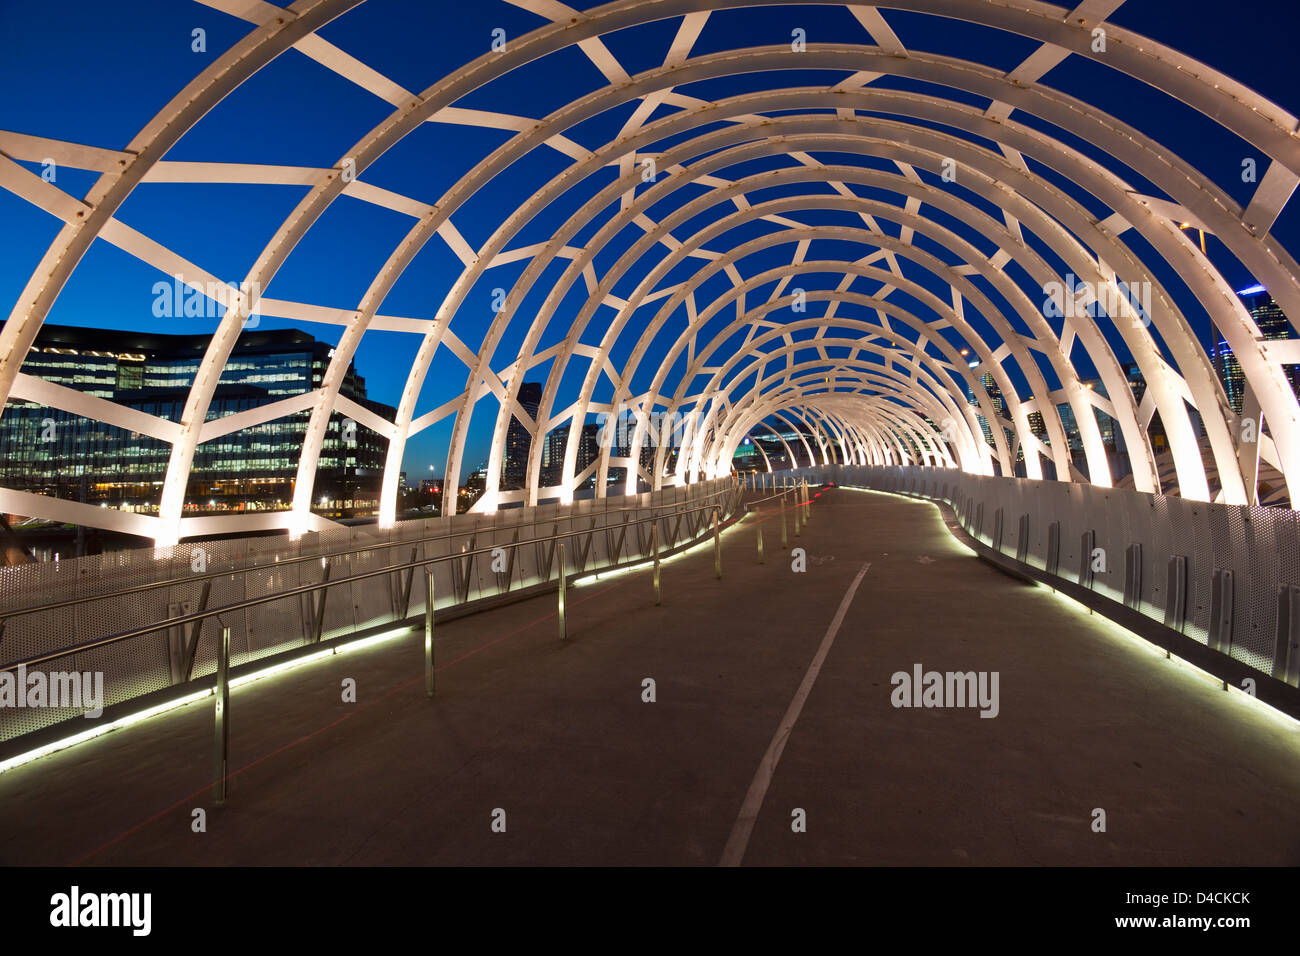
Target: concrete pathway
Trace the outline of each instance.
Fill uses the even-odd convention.
[[[835,488],[820,495],[799,545],[807,550],[807,571],[795,572],[769,511],[724,534],[724,578],[716,580],[708,546],[663,566],[664,606],[654,607],[648,572],[626,574],[569,590],[569,640],[558,641],[552,596],[438,625],[438,696],[424,696],[421,636],[412,635],[317,662],[234,690],[231,708],[231,765],[237,772],[224,810],[210,804],[211,701],[205,701],[0,775],[0,864],[719,864],[725,850],[745,864],[1298,864],[1300,856],[1300,726],[1220,688],[1061,598],[998,573],[953,540],[935,506],[890,496]],[[982,719],[978,708],[895,708],[891,678],[918,665],[925,671],[998,672],[998,716]],[[763,523],[767,563],[755,561],[755,530]],[[737,819],[756,793],[763,797],[747,827]],[[344,678],[357,681],[357,703],[341,700]],[[194,832],[194,810],[206,810],[206,832]],[[655,702],[644,702],[646,678],[654,680]],[[1105,812],[1105,832],[1093,831],[1098,809]]]

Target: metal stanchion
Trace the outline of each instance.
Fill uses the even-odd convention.
[[[560,572],[558,594],[558,624],[559,636],[561,640],[567,639],[566,626],[566,614],[565,607],[566,597],[567,575],[565,559],[565,545],[561,540],[558,544],[558,556]]]
[[[712,514],[712,521],[714,544],[714,556],[715,574],[718,579],[722,577],[721,554],[718,510],[714,508]]]
[[[434,617],[435,591],[434,572],[431,565],[425,568],[426,582],[425,642],[425,662],[426,690],[427,696],[431,697],[435,695],[434,657]]]
[[[224,807],[227,790],[229,730],[228,726],[229,686],[230,627],[223,625],[219,644],[215,694],[214,725],[215,746],[214,751],[214,802],[217,807]]]
[[[325,608],[328,591],[328,587],[321,589],[319,602],[317,607],[314,628],[313,643],[319,643],[322,637]],[[332,560],[326,558],[323,568],[322,583],[328,582],[330,578]]]
[[[783,491],[780,500],[781,528],[781,545],[783,549],[788,548],[788,537],[786,515],[786,496]]]
[[[764,563],[764,546],[762,525],[757,526],[757,557],[759,565]]]
[[[651,545],[653,557],[653,579],[654,601],[656,606],[661,605],[661,588],[660,561],[658,545],[658,519],[656,518],[652,524],[651,539]]]

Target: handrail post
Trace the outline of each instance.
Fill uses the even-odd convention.
[[[567,575],[565,561],[565,548],[564,541],[558,543],[559,576],[558,599],[558,626],[559,636],[561,640],[567,639],[566,624],[566,597]]]
[[[722,579],[721,555],[718,508],[714,507],[712,514],[712,518],[714,545],[714,556],[715,574],[718,579]]]
[[[183,682],[191,681],[198,644],[206,618],[200,618],[191,625],[189,638],[185,648],[185,655],[182,668]],[[202,613],[206,610],[211,590],[212,578],[205,580],[198,605],[198,613]],[[0,637],[3,632],[3,625],[0,623]]]
[[[412,547],[410,559],[412,566],[404,587],[402,610],[401,616],[398,620],[405,620],[409,613],[410,599],[413,582],[415,576],[416,570],[414,566],[418,553],[418,547]]]
[[[781,545],[783,550],[788,547],[788,536],[786,514],[786,495],[783,491],[780,498],[781,532]]]
[[[652,522],[651,539],[651,546],[653,557],[653,580],[654,602],[656,606],[661,606],[661,580],[660,561],[658,543],[658,518]]]
[[[229,687],[228,678],[231,628],[223,625],[219,642],[215,694],[214,717],[214,780],[213,799],[217,807],[224,807],[227,791],[229,729],[228,725]]]
[[[324,564],[324,570],[319,602],[317,609],[313,635],[313,643],[319,643],[322,637],[324,613],[328,591],[328,584],[331,568],[331,560],[327,559]]]
[[[765,564],[764,551],[763,531],[761,524],[757,528],[757,558],[759,564]]]
[[[426,693],[428,697],[433,697],[435,693],[434,658],[434,618],[435,590],[434,569],[431,564],[425,567],[426,585],[426,601],[424,635]]]

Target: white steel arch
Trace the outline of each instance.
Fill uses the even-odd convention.
[[[569,429],[559,497],[575,492],[579,437],[588,415],[632,411],[636,421],[630,451],[620,460],[605,446],[593,468],[600,495],[612,467],[625,467],[633,491],[650,414],[686,410],[695,443],[677,460],[672,482],[724,471],[738,439],[768,416],[799,415],[826,453],[882,460],[955,461],[971,471],[1023,467],[1034,478],[1050,460],[1059,480],[1079,480],[1058,407],[1071,409],[1091,481],[1112,482],[1093,409],[1109,414],[1124,435],[1137,489],[1162,490],[1147,428],[1157,413],[1169,437],[1181,494],[1206,500],[1212,493],[1193,416],[1204,426],[1223,501],[1252,504],[1260,458],[1300,482],[1300,411],[1283,369],[1300,357],[1295,345],[1266,343],[1221,272],[1178,228],[1187,221],[1215,234],[1291,316],[1300,316],[1300,268],[1269,232],[1300,180],[1296,117],[1209,67],[1105,21],[1116,0],[1065,8],[1024,0],[995,5],[943,0],[844,3],[863,27],[862,43],[757,46],[694,57],[689,54],[712,11],[748,7],[753,0],[618,0],[584,12],[549,2],[519,1],[552,21],[413,94],[317,35],[361,0],[300,0],[288,8],[207,0],[209,5],[249,20],[254,28],[176,96],[121,152],[0,132],[0,184],[65,222],[16,303],[0,337],[0,395],[47,404],[158,438],[172,446],[157,517],[119,514],[0,489],[4,508],[145,534],[163,544],[243,522],[182,518],[195,451],[203,441],[292,412],[311,411],[291,511],[277,520],[294,532],[325,524],[311,513],[312,486],[330,414],[346,411],[390,441],[380,520],[394,520],[397,476],[409,436],[453,416],[445,479],[455,492],[478,399],[498,399],[483,510],[507,500],[498,487],[506,429],[513,418],[527,423],[533,440],[520,501],[538,500],[541,442],[553,428]],[[310,190],[263,248],[242,287],[264,289],[323,213],[344,194],[400,212],[414,220],[355,308],[262,301],[261,314],[335,322],[345,328],[319,389],[225,421],[207,420],[216,385],[254,303],[246,293],[220,293],[225,311],[176,423],[31,379],[19,370],[45,316],[91,243],[101,238],[193,285],[210,284],[210,275],[114,218],[140,183],[229,181],[306,184]],[[394,111],[332,164],[315,170],[170,162],[166,154],[210,108],[286,50],[296,49],[387,102]],[[1095,60],[1184,102],[1273,159],[1244,208],[1211,180],[1131,126],[1039,81],[1069,55]],[[356,178],[424,122],[494,126],[513,135],[429,205]],[[575,44],[609,82],[539,121],[461,108],[461,98]],[[1014,71],[906,49],[887,23],[890,8],[940,16],[1019,34],[1042,45]],[[393,423],[381,420],[338,393],[368,328],[421,336]],[[1250,448],[1176,297],[1121,237],[1131,229],[1181,280],[1180,292],[1213,318],[1239,360],[1262,439]],[[1154,308],[1142,317],[1121,297],[1107,316],[1076,317],[1057,331],[1008,264],[1045,290],[1058,274],[1025,236],[1025,229],[1094,288],[1114,288],[1117,279],[1148,283]],[[473,249],[451,218],[522,156],[544,147],[573,161]],[[465,264],[432,317],[383,316],[379,311],[403,273],[435,235]],[[493,267],[528,262],[475,354],[451,328],[463,304]],[[689,94],[691,82],[790,69],[796,54],[798,68],[845,74],[830,87],[763,90],[714,103]],[[630,77],[600,36],[675,16],[682,19],[661,66]],[[612,167],[616,176],[541,246],[510,249],[512,238],[575,185]],[[73,200],[17,164],[50,154],[101,174],[86,198]],[[417,416],[426,375],[440,348],[454,353],[468,368],[463,390]],[[1117,172],[1013,115],[1018,109],[1090,143],[1169,197],[1141,195]],[[809,291],[803,302],[828,303],[821,315],[778,323],[771,317],[796,300],[782,290],[799,276],[838,274],[837,289]],[[628,101],[638,105],[617,138],[591,148],[579,142],[580,123]],[[989,108],[871,84],[894,76],[989,98]],[[1112,211],[1098,220],[1074,196],[1034,175],[1025,159],[1044,164]],[[536,420],[518,404],[518,386],[537,367],[550,366]],[[566,258],[565,274],[530,319],[520,314],[548,266]],[[588,294],[563,340],[545,339],[579,279]],[[1116,347],[1132,355],[1149,386],[1141,404],[1129,392]],[[787,243],[797,247],[789,267],[741,271]],[[850,261],[816,257],[819,249],[846,242],[875,249]],[[937,187],[931,176],[946,159],[961,170],[960,191]],[[662,159],[661,179],[637,193],[638,160]],[[959,219],[997,247],[991,256],[944,224]],[[528,321],[517,355],[496,355],[514,321]],[[1080,358],[1103,380],[1107,397],[1084,389]],[[683,226],[725,204],[736,209],[683,236]],[[860,227],[800,221],[798,215],[858,217]],[[747,352],[706,364],[742,331]],[[791,165],[752,175],[743,165],[776,157]],[[584,373],[575,401],[560,394],[567,376]],[[915,278],[919,269],[950,291],[950,302]],[[987,373],[1008,413],[999,415],[981,381]],[[629,359],[616,366],[625,329],[636,335]],[[750,194],[777,187],[807,189],[772,200]],[[568,243],[616,209],[583,247]],[[648,479],[657,487],[665,475],[662,445]],[[772,282],[777,286],[757,309],[744,301]],[[893,294],[919,301],[927,316],[888,300]],[[645,391],[635,384],[645,358],[654,375]],[[876,323],[837,313],[842,307],[876,313]],[[827,154],[862,158],[859,166],[818,158]],[[679,359],[689,372],[665,388]],[[1099,24],[1107,36],[1104,52],[1092,44]],[[976,414],[991,428],[992,448],[984,441]],[[616,317],[603,327],[595,316],[605,307]],[[632,230],[642,233],[610,264]],[[940,436],[934,415],[956,426]],[[870,296],[850,286],[882,283]],[[641,309],[662,302],[648,323]]]

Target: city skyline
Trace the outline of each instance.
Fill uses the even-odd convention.
[[[139,214],[138,227],[168,233],[197,219],[206,226],[186,237],[186,250],[221,280],[237,281],[246,273],[251,254],[235,252],[231,227],[237,221],[242,231],[269,229],[269,222],[296,201],[288,187],[213,185],[183,193],[180,185],[150,184],[134,197],[128,211]],[[86,117],[71,110],[70,76],[47,76],[35,99],[22,95],[18,75],[40,67],[28,61],[36,42],[14,51],[3,66],[15,80],[0,85],[0,105],[15,127],[58,138],[75,119],[83,138],[108,147],[120,146],[140,126],[160,71],[184,76],[211,57],[192,51],[188,42],[173,47],[145,47],[150,68],[127,71],[129,93]],[[1281,40],[1265,28],[1248,48],[1218,44],[1199,31],[1186,3],[1152,2],[1120,6],[1114,21],[1169,40],[1283,102],[1291,80]],[[351,309],[360,298],[356,277],[370,265],[367,243],[392,241],[397,220],[368,218],[351,206],[332,213],[330,239],[310,240],[333,264],[328,271],[309,270],[292,260],[265,295]],[[159,280],[116,251],[95,249],[84,273],[94,282],[70,284],[57,301],[51,322],[78,325],[91,316],[106,325],[157,329],[152,310],[154,284]],[[365,118],[375,106],[363,95],[339,85],[328,104],[298,91],[282,117],[256,121],[263,162],[302,165],[309,154],[333,147],[320,120],[340,110]],[[413,349],[388,333],[375,333],[356,355],[376,400],[397,407],[403,385],[389,371],[406,363]],[[421,259],[424,269],[395,289],[383,308],[387,314],[424,319],[438,282],[449,282],[454,259],[431,247]],[[21,234],[46,232],[49,226],[19,200],[0,198],[16,226],[0,242],[0,290],[17,298],[30,245],[13,242]],[[411,42],[381,48],[382,26],[361,13],[349,38],[420,90],[422,62]],[[451,425],[444,420],[411,439],[400,466],[412,474],[443,474]],[[1192,145],[1183,124],[1158,112],[1150,117],[1164,139],[1199,152],[1206,167],[1240,165],[1227,140],[1203,135]],[[417,169],[432,168],[434,180],[444,180],[455,166],[448,150],[422,150],[385,157],[379,180],[390,188]],[[723,17],[735,43],[789,33],[790,14],[772,9],[744,17]],[[111,40],[129,46],[154,42],[135,36],[93,3],[77,7],[105,46],[86,45],[81,58],[92,63]],[[494,20],[481,10],[458,10],[462,35],[487,35],[497,26],[514,33],[531,28],[537,19],[526,12],[505,10]],[[207,147],[222,152],[224,108],[189,136],[176,158],[201,157]],[[32,8],[10,7],[0,14],[12,32],[39,38],[56,27]],[[811,39],[834,38],[850,21],[837,12],[802,12]],[[466,433],[466,462],[485,461],[493,422],[475,415]],[[203,21],[213,51],[237,33],[237,22],[222,15]],[[161,36],[171,29],[188,38],[194,25],[180,12],[165,8],[155,28]],[[440,353],[424,389],[447,377],[464,380],[464,366]],[[482,217],[508,211],[514,198],[508,193],[482,192],[478,197]],[[959,48],[960,29],[935,23],[926,39],[939,49]],[[989,32],[987,55],[1013,62],[1022,45]],[[61,166],[59,185],[78,195],[90,186],[93,176]],[[492,316],[491,286],[463,306],[467,316]],[[1129,93],[1117,81],[1105,85],[1088,78],[1087,87],[1108,102]],[[496,141],[495,133],[459,131],[469,149],[480,153]],[[1230,257],[1218,263],[1238,289],[1254,282]],[[534,94],[539,107],[582,79],[576,75]],[[1274,229],[1283,242],[1296,239],[1296,226],[1284,218]],[[191,320],[182,316],[175,322],[198,331],[211,330],[216,319]],[[322,325],[312,330],[318,339],[338,341],[337,327]],[[1068,89],[1082,79],[1064,70],[1052,77]],[[1194,326],[1207,351],[1213,348],[1208,323]],[[276,69],[314,78],[312,68],[279,64]],[[634,69],[646,66],[634,46],[625,51]],[[263,314],[265,326],[294,325],[292,320]],[[704,50],[720,43],[709,30],[700,40]],[[1229,181],[1227,188],[1248,198],[1248,188]],[[416,15],[438,22],[442,14],[431,10]],[[484,107],[503,108],[509,100],[490,100]],[[477,342],[464,333],[461,340],[472,352]],[[1210,252],[1217,256],[1217,238],[1209,236]],[[39,174],[49,172],[37,163],[27,165]],[[1237,17],[1264,16],[1241,9]]]

